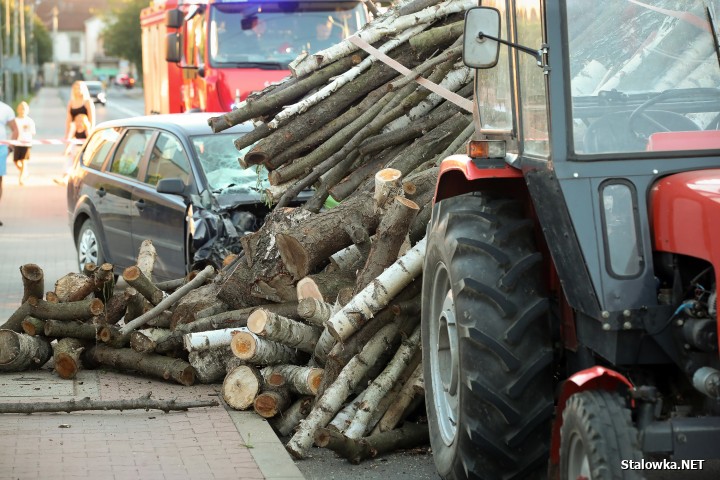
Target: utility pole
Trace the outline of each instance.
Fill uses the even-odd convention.
[[[11,55],[10,18],[10,0],[5,0],[5,50],[4,52],[6,61],[4,65],[5,66],[4,75],[4,100],[6,104],[11,104],[13,100],[12,95],[12,79],[11,74],[8,68],[7,61]]]
[[[27,70],[28,66],[27,61],[27,48],[25,24],[25,0],[19,0],[20,4],[19,5],[20,29],[19,33],[20,37],[20,46],[22,70],[22,94],[25,99],[28,94],[28,79]]]

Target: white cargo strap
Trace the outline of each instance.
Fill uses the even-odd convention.
[[[413,76],[415,82],[421,85],[445,99],[465,110],[472,113],[473,105],[472,101],[468,100],[444,87],[418,75],[418,74],[401,64],[384,53],[375,48],[356,34],[347,38],[350,42],[395,70],[399,73],[405,76]]]

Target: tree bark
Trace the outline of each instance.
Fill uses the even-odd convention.
[[[365,393],[365,389],[351,401],[347,403],[329,423],[326,428],[342,433],[345,431],[350,424],[354,416]]]
[[[70,302],[84,299],[94,292],[95,286],[94,280],[81,273],[69,273],[56,281],[54,291],[60,302]]]
[[[343,342],[353,334],[363,322],[370,318],[378,311],[384,307],[402,290],[421,274],[426,242],[424,238],[402,257],[389,267],[353,298],[351,302],[346,305],[327,322],[327,329],[337,340]]]
[[[140,268],[137,265],[128,267],[124,270],[122,275],[124,280],[135,289],[154,306],[158,305],[162,301],[166,294],[152,283],[150,279],[144,274]]]
[[[231,348],[235,356],[248,363],[259,365],[300,364],[297,350],[275,342],[261,338],[250,332],[239,332],[232,338]]]
[[[232,343],[232,339],[234,335],[240,332],[248,332],[247,328],[242,327],[236,328],[229,328],[218,330],[213,330],[209,331],[188,333],[184,335],[184,348],[189,352],[206,350],[221,347],[228,346]]]
[[[236,410],[244,410],[249,408],[258,394],[263,383],[262,377],[260,373],[256,368],[246,365],[241,365],[228,373],[224,380],[222,388],[222,396],[226,403],[232,408]]]
[[[395,157],[406,145],[397,145],[370,157],[360,166],[353,169],[348,175],[335,185],[329,188],[329,192],[333,199],[339,202],[349,197],[365,181],[379,172],[389,160]]]
[[[103,345],[98,345],[90,348],[87,352],[87,356],[92,362],[113,367],[122,370],[134,370],[147,375],[167,380],[171,379],[183,385],[189,386],[195,382],[195,370],[189,363],[180,359],[176,359],[154,354],[143,354],[136,352],[129,348],[114,349]]]
[[[9,330],[0,330],[0,372],[17,372],[25,370],[40,368],[49,360],[52,354],[52,349],[48,340],[43,337],[22,334]]]
[[[85,348],[83,343],[77,338],[62,338],[54,345],[53,349],[54,369],[59,376],[64,379],[73,379],[82,367],[80,356]]]
[[[400,248],[406,237],[412,222],[419,210],[418,205],[413,202],[397,195],[389,206],[378,227],[376,234],[376,239],[372,244],[366,263],[358,275],[355,292],[359,293],[374,279],[380,275],[384,270],[397,261]]]
[[[258,309],[252,313],[248,319],[248,330],[262,337],[305,352],[312,353],[320,336],[320,330],[316,328],[275,314],[263,309]]]
[[[35,264],[25,264],[20,267],[20,271],[23,284],[23,295],[21,303],[25,303],[30,297],[42,298],[45,291],[44,282],[44,273],[41,267]]]
[[[345,432],[346,437],[357,439],[363,437],[367,429],[371,416],[383,397],[388,393],[400,376],[410,362],[415,352],[419,349],[420,339],[420,329],[418,326],[408,340],[403,343],[398,350],[391,361],[383,371],[371,384],[366,391],[366,393],[351,424]]]
[[[103,411],[108,410],[155,409],[167,412],[178,410],[185,410],[191,408],[217,406],[218,402],[214,400],[196,400],[192,401],[162,400],[150,399],[149,393],[142,398],[130,400],[93,400],[88,397],[78,400],[73,399],[68,401],[60,402],[9,403],[0,404],[0,413],[16,413],[25,414],[53,412],[67,412],[97,410]]]
[[[100,328],[97,338],[107,346],[114,348],[121,348],[129,346],[130,338],[130,333],[126,334],[122,333],[120,328],[114,325],[108,325]]]
[[[298,398],[295,402],[278,417],[274,418],[271,424],[278,434],[279,436],[284,437],[290,435],[298,425],[310,412],[312,405],[313,397],[307,396]]]
[[[149,328],[130,333],[129,342],[131,348],[135,351],[141,353],[154,353],[158,343],[171,334],[170,330],[166,328]]]
[[[303,318],[306,323],[313,326],[323,328],[326,321],[329,319],[333,312],[333,306],[315,298],[307,298],[302,300],[298,303],[297,310],[298,315]]]
[[[428,424],[418,424],[408,423],[402,428],[366,437],[360,440],[353,440],[340,433],[330,429],[320,429],[315,436],[315,442],[317,446],[329,448],[354,464],[358,464],[363,460],[401,449],[408,449],[427,444],[429,439]]]
[[[270,418],[274,417],[289,407],[291,402],[289,392],[284,388],[279,388],[277,389],[271,389],[263,391],[254,399],[253,405],[254,411],[264,418]]]
[[[98,336],[98,326],[80,321],[62,321],[50,319],[45,322],[43,333],[46,337],[53,338],[62,338],[66,337],[94,341]]]
[[[95,284],[95,297],[105,302],[113,295],[115,285],[115,281],[113,265],[108,263],[104,263],[96,268],[93,273]]]
[[[129,334],[129,332],[145,324],[150,319],[176,303],[188,293],[201,285],[215,272],[213,266],[208,266],[192,280],[182,287],[181,287],[161,301],[159,304],[149,311],[128,323],[121,329],[121,334]]]
[[[430,29],[415,36],[409,40],[410,45],[415,49],[424,50],[435,46],[452,42],[463,35],[465,21],[459,21],[446,25]]]
[[[285,384],[291,391],[301,395],[316,395],[323,375],[322,369],[292,365],[275,365],[275,366],[263,368],[262,373],[264,378],[269,378],[274,374],[281,375],[285,380]]]
[[[116,324],[121,320],[126,313],[133,294],[140,295],[132,288],[128,288],[123,291],[114,294],[106,301],[103,313],[96,317],[97,324]],[[132,320],[132,318],[126,318],[126,322]]]
[[[196,371],[196,378],[200,383],[207,384],[222,382],[226,374],[227,365],[230,359],[233,358],[233,354],[229,346],[225,346],[202,351],[193,351],[188,354],[188,361]]]
[[[317,402],[313,410],[301,425],[285,447],[295,458],[304,458],[313,441],[315,432],[326,425],[340,409],[342,405],[353,390],[357,387],[365,372],[370,368],[385,349],[391,343],[398,330],[398,323],[392,323],[383,327],[365,346],[362,351],[351,360],[342,371],[335,382],[327,389]]]
[[[235,110],[220,116],[210,118],[208,122],[212,128],[214,133],[217,133],[245,121],[260,117],[291,103],[295,99],[299,98],[319,86],[325,84],[327,80],[345,71],[361,61],[361,55],[355,55],[346,57],[332,65],[318,71],[314,74],[296,82],[292,85],[278,91],[271,91],[259,99],[248,99],[242,102]],[[256,164],[255,161],[250,160],[248,164]]]
[[[44,328],[46,321],[41,319],[36,318],[31,316],[27,316],[21,323],[22,329],[26,334],[31,336],[40,335],[44,335]]]
[[[328,259],[332,254],[353,243],[353,238],[358,239],[373,232],[378,225],[379,219],[373,210],[369,195],[347,200],[334,208],[325,212],[317,214],[305,221],[302,227],[297,227],[275,235],[278,251],[288,272],[297,280],[305,276]]]
[[[89,299],[72,302],[60,303],[53,303],[32,297],[30,297],[27,302],[30,306],[30,314],[37,318],[45,319],[68,320],[74,320],[89,319],[95,316],[102,314],[104,310],[104,303],[99,299]]]
[[[141,242],[141,244],[137,260],[137,266],[142,274],[151,282],[154,268],[157,257],[157,252],[151,240],[147,239]]]
[[[422,378],[423,372],[421,363],[415,367],[412,374],[402,386],[395,398],[371,433],[375,434],[393,430],[403,419],[409,407],[418,394],[415,386],[422,382]]]

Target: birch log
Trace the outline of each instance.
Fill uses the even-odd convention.
[[[354,35],[360,37],[368,43],[372,44],[380,40],[387,34],[404,30],[418,24],[430,22],[454,13],[463,12],[469,8],[477,5],[474,0],[452,0],[432,6],[413,14],[393,19],[387,22],[374,22],[367,28]],[[290,66],[294,76],[302,77],[355,51],[359,48],[347,39],[326,49],[304,58],[297,63],[293,62]]]
[[[329,423],[326,428],[342,433],[348,428],[354,417],[367,389],[360,393],[351,401],[346,404]]]
[[[237,367],[227,374],[224,380],[222,388],[222,396],[226,403],[232,408],[236,410],[244,410],[249,408],[258,394],[263,382],[261,374],[256,368],[246,365],[242,365]]]
[[[299,364],[299,356],[297,350],[275,342],[259,337],[250,331],[236,333],[232,338],[231,348],[235,356],[249,363],[260,365]]]
[[[274,417],[290,406],[290,395],[286,388],[279,388],[262,391],[254,400],[253,405],[254,411],[264,418],[270,418]]]
[[[405,287],[421,274],[426,242],[425,237],[403,256],[376,278],[360,292],[346,305],[327,322],[327,328],[334,338],[341,342],[347,340],[360,326],[353,314],[358,313],[362,316],[363,320],[367,320],[384,307]]]
[[[189,353],[188,358],[189,363],[195,368],[197,380],[201,383],[206,384],[221,382],[225,376],[228,362],[233,356],[232,352],[228,346],[199,351],[193,351]]]
[[[418,395],[417,387],[422,384],[422,365],[418,365],[413,373],[410,377],[404,384],[400,390],[394,402],[389,407],[373,430],[373,434],[389,431],[395,428],[401,422],[406,411],[413,401]]]
[[[312,353],[319,338],[321,332],[318,328],[308,325],[286,318],[263,309],[257,309],[248,318],[247,326],[248,330],[265,338],[305,352]]]
[[[157,256],[157,252],[151,240],[147,239],[141,242],[141,244],[137,260],[137,267],[140,271],[148,280],[152,282],[152,276]]]
[[[280,374],[285,380],[285,385],[292,391],[301,395],[310,395],[314,396],[317,394],[319,385],[322,380],[323,370],[316,368],[293,365],[277,365],[264,368],[261,372],[264,378],[268,378],[274,374]]]
[[[43,337],[22,334],[9,330],[0,330],[0,372],[17,372],[32,369],[37,369],[41,367],[49,360],[52,354],[52,349],[48,340]]]
[[[419,347],[420,339],[420,329],[418,326],[408,340],[403,343],[391,361],[385,369],[372,383],[368,388],[355,416],[349,428],[345,431],[345,435],[350,438],[357,439],[363,437],[373,412],[381,400],[392,387],[408,364]]]
[[[196,332],[185,334],[183,342],[185,350],[189,352],[198,351],[227,346],[231,344],[234,335],[240,332],[246,332],[249,330],[243,326],[236,328],[231,328],[201,332]]]
[[[305,298],[298,303],[297,310],[298,315],[304,319],[306,323],[319,328],[324,328],[324,323],[329,319],[333,312],[333,306],[330,304],[315,298]]]
[[[302,420],[307,417],[312,407],[313,397],[307,396],[298,398],[294,403],[279,416],[274,418],[271,424],[278,434],[279,436],[284,437],[290,435]]]
[[[382,353],[393,340],[398,330],[398,325],[394,322],[383,327],[365,346],[362,351],[351,360],[341,372],[337,379],[325,392],[316,404],[313,410],[303,422],[286,446],[289,452],[297,458],[304,458],[313,441],[315,432],[326,425],[340,409],[347,398],[358,385],[366,371],[370,368]]]

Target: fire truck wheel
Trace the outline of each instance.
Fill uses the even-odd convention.
[[[554,387],[548,299],[542,296],[541,267],[542,258],[534,246],[533,223],[524,217],[522,205],[515,200],[491,199],[475,193],[442,200],[435,205],[429,227],[423,279],[422,332],[423,364],[431,444],[438,473],[445,479],[483,478],[513,478],[524,479],[544,477],[547,469]]]
[[[596,480],[609,480],[613,479],[636,480],[643,478],[642,471],[630,470],[622,470],[623,460],[640,463],[643,458],[639,448],[637,431],[632,424],[630,411],[625,406],[625,402],[618,394],[605,391],[587,391],[574,394],[568,399],[563,414],[563,423],[561,429],[560,464],[561,480],[574,480],[584,478]]]

